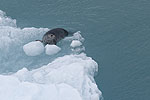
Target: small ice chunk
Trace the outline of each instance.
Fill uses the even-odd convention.
[[[55,45],[48,45],[48,44],[44,47],[46,48],[45,53],[48,55],[53,55],[57,53],[61,50],[61,48]]]
[[[35,56],[40,55],[43,51],[44,53],[44,45],[39,41],[34,41],[29,43],[24,45],[23,48],[24,51],[26,55],[31,56]]]
[[[72,47],[77,47],[82,45],[82,43],[81,42],[77,40],[73,40],[71,44],[69,45]]]

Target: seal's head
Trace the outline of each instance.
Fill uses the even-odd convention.
[[[50,45],[55,44],[56,46],[56,36],[53,34],[45,34],[42,39],[42,41],[44,45],[48,44],[52,44]]]
[[[64,29],[60,28],[57,28],[53,29],[45,33],[42,39],[43,40],[37,40],[35,41],[40,41],[41,42],[45,45],[49,44],[52,45],[57,45],[55,44],[61,40],[62,39],[66,37],[64,36],[68,36],[68,32]]]

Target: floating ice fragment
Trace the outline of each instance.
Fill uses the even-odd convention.
[[[73,40],[71,44],[69,45],[72,47],[77,47],[82,45],[82,43],[81,42],[77,40]]]
[[[39,41],[33,41],[35,42],[31,42],[29,43],[24,45],[23,48],[24,51],[26,55],[31,56],[35,56],[40,55],[43,51],[44,53],[44,48],[43,44]]]
[[[45,51],[46,54],[49,55],[53,55],[57,53],[61,50],[61,48],[55,45],[48,45],[48,43],[45,47],[46,50]]]
[[[78,40],[82,42],[84,42],[84,38],[81,36],[81,32],[79,31],[77,32],[76,32],[72,35],[74,36],[68,37],[67,36],[64,40],[70,41],[71,40]]]

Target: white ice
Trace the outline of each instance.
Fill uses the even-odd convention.
[[[43,44],[39,41],[32,41],[34,42],[30,42],[24,45],[23,48],[23,49],[26,54],[26,55],[31,56],[35,56],[39,55],[44,52],[44,48]]]
[[[99,100],[101,95],[101,93],[98,89],[93,77],[94,77],[94,73],[98,70],[98,66],[96,62],[89,57],[87,57],[83,52],[82,54],[76,55],[66,55],[62,57],[57,58],[52,62],[48,64],[43,66],[40,68],[29,71],[25,68],[24,68],[16,73],[9,75],[0,75],[0,81],[1,79],[0,86],[0,97],[4,100],[55,100]]]
[[[5,12],[4,12],[0,10],[0,26],[7,26],[16,27],[16,20],[14,19],[12,19],[6,16]]]
[[[78,40],[73,40],[70,45],[70,46],[76,48],[74,47],[78,47],[82,45],[82,43]]]
[[[58,84],[41,84],[29,82],[22,82],[18,80],[19,79],[13,76],[4,76],[0,75],[0,81],[1,79],[0,86],[0,96],[2,100],[82,100],[82,99],[78,91],[71,86],[64,83]]]
[[[48,28],[37,28],[31,27],[22,29],[17,27],[16,20],[10,18],[6,16],[4,12],[0,10],[0,99],[3,100],[102,100],[102,93],[98,88],[95,82],[94,77],[98,70],[98,65],[91,57],[87,57],[85,53],[75,53],[70,50],[70,41],[77,40],[83,43],[84,39],[79,32],[74,33],[73,36],[68,37],[63,40],[61,46],[60,44],[61,50],[60,55],[56,56],[55,55],[51,56],[46,56],[41,52],[45,52],[41,48],[44,48],[39,41],[31,42],[37,39],[41,39],[44,33],[48,31]],[[39,54],[41,56],[30,57]],[[51,53],[48,48],[47,54]],[[28,44],[27,48],[26,48],[25,44]],[[31,56],[26,56],[25,53],[29,55]],[[83,49],[79,47],[78,49]],[[83,45],[80,47],[84,47]],[[5,72],[5,74],[1,73]],[[24,45],[24,50],[23,48]]]
[[[46,54],[49,55],[53,55],[57,53],[62,49],[56,45],[51,45],[47,44],[45,47],[46,50],[45,51]]]

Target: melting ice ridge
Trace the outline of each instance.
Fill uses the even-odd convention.
[[[23,46],[28,43],[37,39],[41,39],[44,33],[50,29],[46,28],[35,28],[33,27],[20,29],[16,24],[16,20],[10,18],[6,16],[4,12],[0,10],[0,96],[2,100],[102,100],[102,93],[98,88],[95,82],[94,77],[95,74],[98,70],[98,65],[91,57],[87,57],[84,51],[85,47],[81,44],[84,40],[79,32],[74,33],[73,36],[70,36],[62,40],[58,45],[58,46],[62,48],[60,52],[52,56],[46,55],[44,52],[40,55],[33,57],[26,55],[23,50]],[[81,42],[78,48],[74,46],[70,47],[72,41],[76,41],[77,40]]]

